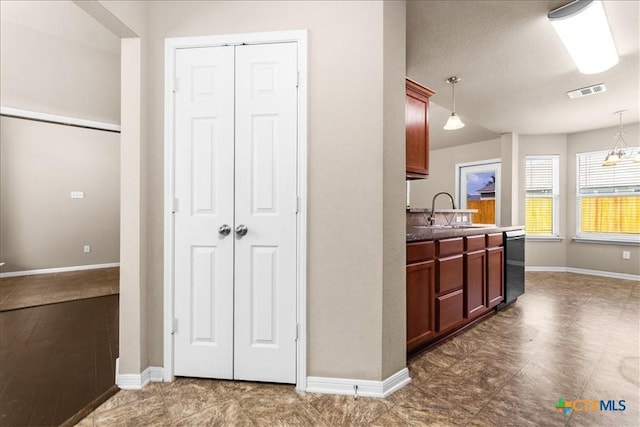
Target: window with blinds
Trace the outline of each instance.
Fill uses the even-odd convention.
[[[525,227],[527,236],[559,237],[559,155],[547,155],[545,156],[525,156],[526,201]]]
[[[640,163],[634,163],[630,159],[624,160],[614,166],[601,166],[608,151],[577,153],[577,236],[582,238],[639,242],[640,238]]]

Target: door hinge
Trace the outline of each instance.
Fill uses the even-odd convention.
[[[172,335],[176,333],[177,333],[178,327],[178,320],[177,318],[173,318],[172,321],[172,328],[171,333]]]
[[[297,197],[296,198],[295,213],[298,214],[300,209],[300,199],[301,198]]]
[[[179,79],[177,78],[174,79],[173,92],[176,93],[179,89]]]
[[[296,323],[295,328],[295,341],[298,341],[299,339],[299,325],[300,324]]]
[[[179,200],[178,198],[174,198],[173,200],[172,213],[174,213],[178,212],[179,204]]]
[[[300,76],[300,72],[298,71],[297,70],[296,77],[296,87],[299,87]]]

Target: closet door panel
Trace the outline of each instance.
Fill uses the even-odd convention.
[[[174,375],[231,379],[233,374],[233,288],[234,240],[232,235],[226,236],[217,232],[222,224],[233,225],[234,209],[233,181],[234,135],[234,47],[210,47],[194,49],[179,49],[176,54],[176,76],[179,82],[175,97],[175,196],[178,202],[175,214],[175,250],[174,315],[176,319],[174,350]]]
[[[240,46],[236,49],[235,218],[236,226],[246,226],[247,232],[245,236],[236,235],[235,296],[235,378],[277,382],[295,383],[296,350],[295,343],[296,319],[296,249],[297,103],[297,47],[295,43]]]

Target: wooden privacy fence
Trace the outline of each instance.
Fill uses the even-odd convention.
[[[473,215],[473,223],[488,224],[495,224],[495,199],[487,199],[483,200],[467,200],[467,209],[476,209],[479,211]]]

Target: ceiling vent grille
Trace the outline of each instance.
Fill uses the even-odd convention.
[[[607,91],[604,83],[594,85],[574,90],[567,92],[567,96],[571,99],[573,99],[591,95]]]

